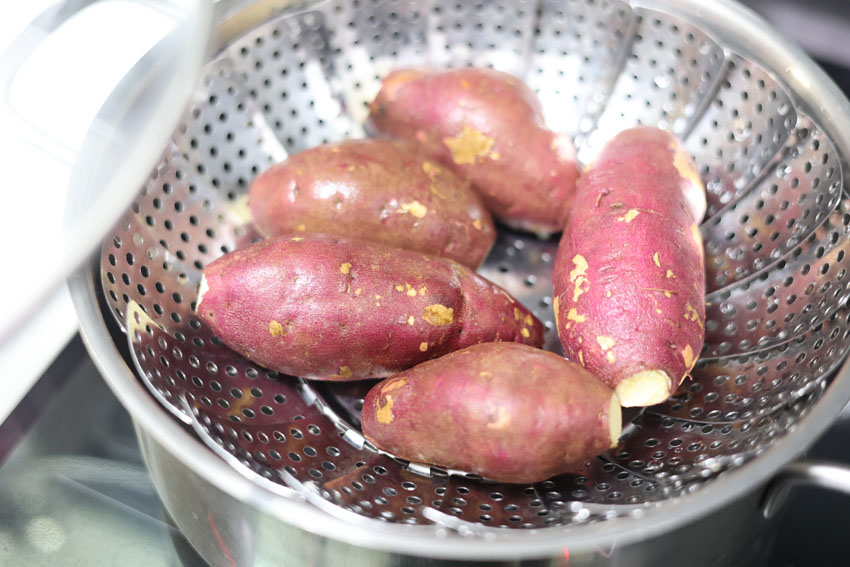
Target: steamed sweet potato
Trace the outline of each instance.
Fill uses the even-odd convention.
[[[470,68],[440,71],[416,69],[399,70],[388,74],[371,106],[370,126],[377,133],[387,136],[418,141],[427,155],[442,162],[471,183],[493,215],[512,227],[544,234],[561,231],[579,173],[571,140],[546,129],[539,102],[531,89],[511,75],[487,69]]]
[[[249,202],[254,224],[264,237],[297,232],[318,232],[362,239],[452,259],[475,269],[482,262],[493,243],[496,235],[491,216],[467,184],[447,169],[420,156],[412,144],[382,140],[354,140],[316,147],[299,153],[263,172],[251,185]]]
[[[473,346],[416,366],[374,386],[365,398],[361,417],[364,436],[378,447],[398,457],[472,472],[494,480],[521,483],[541,481],[558,474],[576,471],[589,459],[614,446],[620,434],[621,424],[620,403],[613,391],[580,366],[552,353],[514,343],[487,343]]]
[[[704,303],[705,285],[703,248],[698,223],[705,211],[705,193],[690,157],[673,136],[655,128],[639,127],[620,133],[604,147],[596,162],[583,173],[556,256],[553,279],[555,293],[554,306],[560,338],[568,357],[577,361],[615,389],[624,406],[647,406],[665,401],[694,366],[704,342]]]
[[[431,358],[484,341],[519,341],[540,347],[543,337],[543,325],[502,289],[479,276],[465,266],[447,259],[332,235],[300,234],[276,237],[224,255],[206,267],[199,291],[197,312],[225,344],[246,357],[270,369],[307,378],[330,380],[348,380],[388,376]]]

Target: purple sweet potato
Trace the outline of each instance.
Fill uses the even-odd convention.
[[[620,133],[606,145],[595,163],[587,169],[580,180],[573,207],[556,255],[553,278],[555,296],[553,301],[559,335],[567,356],[579,362],[615,390],[624,406],[647,406],[665,401],[693,368],[704,342],[704,256],[698,223],[705,212],[705,193],[690,157],[672,135],[654,128],[640,127]]]
[[[571,140],[546,129],[539,101],[533,91],[513,76],[488,69],[467,68],[441,71],[414,69],[398,70],[388,75],[371,107],[370,126],[377,133],[390,137],[418,141],[425,154],[451,167],[459,176],[469,180],[493,215],[511,227],[543,234],[556,232],[562,229],[579,173]]]
[[[365,398],[361,421],[364,436],[378,447],[398,457],[471,472],[498,481],[521,483],[537,482],[559,474],[578,471],[587,460],[617,444],[621,428],[620,404],[615,393],[582,367],[555,354],[515,343],[488,343],[476,345],[421,364],[374,386]]]
[[[225,344],[246,357],[270,369],[307,378],[329,380],[345,380],[386,377],[424,361],[484,341],[519,341],[540,347],[543,339],[543,325],[506,292],[455,261],[332,235],[300,234],[276,237],[224,255],[206,267],[199,291],[197,312]]]
[[[254,224],[264,237],[300,232],[316,232],[362,239],[452,259],[473,268],[478,267],[493,244],[496,234],[491,216],[468,184],[448,169],[421,156],[413,143],[368,139],[347,141],[316,147],[299,153],[263,172],[251,185],[249,202]]]

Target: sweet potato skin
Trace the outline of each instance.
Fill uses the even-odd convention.
[[[418,141],[427,155],[451,167],[459,176],[470,181],[490,211],[497,219],[515,228],[545,234],[561,231],[579,173],[571,140],[546,129],[539,102],[533,92],[519,80],[507,74],[487,69],[468,68],[438,71],[419,69],[396,70],[387,76],[370,109],[370,128],[384,136]]]
[[[609,421],[613,391],[580,366],[552,353],[515,343],[489,343],[476,345],[419,365],[374,386],[365,398],[361,417],[364,436],[378,447],[398,457],[472,472],[497,481],[520,483],[536,482],[566,472],[575,472],[589,459],[609,449],[612,443]],[[617,414],[616,420],[618,432],[620,418]]]
[[[689,157],[672,135],[653,128],[640,127],[621,133],[606,145],[596,161],[583,174],[556,256],[553,278],[557,327],[566,355],[584,366],[614,389],[626,378],[643,371],[664,370],[674,390],[694,366],[703,345],[705,312],[704,305],[705,286],[702,243],[695,214],[704,214],[704,193],[700,212],[699,194],[692,184],[699,181]]]
[[[474,268],[481,264],[495,240],[496,233],[491,216],[469,185],[445,167],[421,157],[414,144],[384,140],[364,139],[324,145],[301,152],[270,168],[256,178],[250,187],[249,204],[254,224],[263,237],[299,232],[316,232],[364,239],[392,246],[449,258]]]
[[[227,346],[265,367],[288,374],[322,380],[348,380],[388,376],[426,360],[483,341],[519,341],[538,346],[542,344],[543,325],[506,292],[460,264],[447,259],[331,235],[301,234],[282,236],[262,241],[223,256],[206,267],[196,311]]]

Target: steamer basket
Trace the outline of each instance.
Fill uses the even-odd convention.
[[[180,507],[193,508],[159,469],[164,449],[184,469],[225,494],[218,512],[257,510],[311,533],[397,554],[455,558],[560,557],[562,549],[593,550],[605,542],[631,543],[696,519],[755,488],[813,441],[850,397],[847,372],[836,373],[849,350],[850,204],[843,193],[850,126],[848,103],[806,57],[781,42],[749,13],[727,2],[583,0],[453,3],[400,0],[331,0],[280,11],[232,6],[222,12],[221,43],[167,148],[127,214],[103,244],[100,266],[103,306],[126,335],[120,360],[92,309],[92,284],[81,275],[74,287],[86,337],[110,384],[134,416],[162,497],[180,524]],[[585,163],[617,131],[638,124],[655,125],[678,134],[695,159],[708,190],[709,212],[701,228],[706,248],[707,296],[706,344],[693,375],[668,402],[631,414],[618,448],[586,464],[585,471],[530,485],[497,484],[466,473],[399,460],[368,444],[359,431],[359,410],[370,383],[314,383],[264,370],[223,346],[193,313],[203,265],[256,239],[246,207],[246,192],[255,175],[291,154],[325,142],[366,136],[363,124],[382,77],[395,67],[426,64],[436,66],[490,66],[517,75],[538,92],[550,128],[570,132]],[[560,352],[553,322],[551,272],[557,243],[500,228],[499,240],[480,272],[512,293],[546,323],[548,349]],[[152,405],[124,365],[131,366],[160,406]],[[180,525],[193,540],[210,540],[195,526]],[[228,532],[229,556],[246,536]],[[204,450],[186,434],[186,427],[207,446]]]

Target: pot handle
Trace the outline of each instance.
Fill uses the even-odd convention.
[[[840,464],[824,461],[810,461],[806,462],[798,461],[785,466],[769,483],[762,501],[762,512],[765,518],[769,518],[779,510],[786,499],[792,486],[802,484],[822,487],[850,495],[850,467]]]

